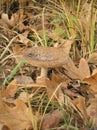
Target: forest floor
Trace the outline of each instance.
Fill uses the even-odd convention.
[[[0,5],[0,73],[0,130],[97,130],[97,44],[97,2],[92,0],[88,1],[72,0],[73,1],[65,0],[53,0],[55,1],[47,0],[23,0],[7,0],[5,1],[1,0]],[[63,62],[64,59],[65,63],[61,65],[59,62]],[[17,58],[21,56],[23,60]],[[32,52],[33,48],[36,49]],[[37,61],[33,62],[33,59]],[[52,49],[52,51],[48,50]]]

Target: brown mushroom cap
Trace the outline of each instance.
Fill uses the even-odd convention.
[[[43,67],[47,68],[60,67],[65,64],[68,58],[65,54],[63,50],[59,48],[52,47],[48,47],[44,46],[46,47],[38,47],[28,48],[23,51],[21,59],[26,61],[28,63],[32,65],[32,66]]]

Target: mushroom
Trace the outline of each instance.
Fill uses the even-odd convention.
[[[43,46],[44,47],[40,46],[38,47],[26,48],[22,53],[21,58],[19,59],[25,60],[25,61],[33,66],[40,67],[41,69],[40,77],[42,77],[47,76],[47,72],[48,68],[60,67],[66,63],[68,59],[68,57],[64,52],[62,48],[51,47]]]

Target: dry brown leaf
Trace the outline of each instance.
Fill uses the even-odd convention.
[[[97,53],[95,52],[96,53],[92,53],[89,57],[88,62],[90,63],[97,64]]]
[[[70,78],[74,79],[78,79],[83,80],[84,79],[82,71],[81,73],[80,71],[75,65],[71,58],[68,58],[68,62],[65,62],[67,63],[63,66],[66,71],[65,72]]]
[[[93,98],[95,99],[90,99],[89,102],[90,105],[87,107],[87,113],[90,119],[90,121],[94,121],[93,122],[97,127],[97,98]]]
[[[84,81],[90,85],[89,88],[93,93],[97,93],[97,73],[95,73],[95,74],[90,76],[90,77],[84,79]]]
[[[79,128],[79,130],[87,130],[87,127],[83,128]]]
[[[2,130],[4,125],[4,124],[0,122],[0,130]]]
[[[17,99],[15,103],[15,107],[10,108],[12,107],[10,107],[1,100],[0,101],[0,122],[2,122],[11,130],[20,130],[27,129],[31,127],[32,129],[31,119],[31,115],[28,108],[27,107],[22,100]]]
[[[76,93],[71,90],[65,89],[63,89],[64,94],[69,96],[70,98],[77,97],[80,95]]]
[[[28,76],[22,76],[24,75],[20,76],[16,76],[15,79],[16,80],[18,84],[24,84],[26,86],[28,84],[30,84],[34,82],[32,78]]]
[[[0,93],[1,97],[8,98],[14,97],[16,92],[17,92],[18,86],[16,80],[14,80],[5,88],[6,87],[2,87],[2,89]]]
[[[88,120],[87,121],[88,118],[86,110],[85,101],[85,99],[84,98],[80,96],[80,97],[77,98],[73,100],[73,102],[76,107],[81,114],[80,113],[82,120],[83,118],[84,123],[86,124]]]
[[[10,20],[8,17],[8,14],[3,13],[1,16],[2,21],[8,25],[9,26],[13,27],[15,24],[14,18],[12,16]]]
[[[9,130],[9,128],[5,125],[3,125],[2,129],[0,129],[1,130]]]
[[[49,79],[47,76],[42,76],[44,77],[37,76],[36,81],[36,83],[41,84],[45,84],[46,86],[46,80],[50,80]]]
[[[79,64],[79,68],[77,68],[71,58],[68,58],[68,62],[63,66],[65,68],[66,72],[65,72],[70,78],[74,79],[78,79],[83,80],[85,78],[90,76],[90,72],[89,67],[86,60],[83,58],[82,57]],[[83,69],[83,67],[84,67],[84,68]]]
[[[50,99],[52,97],[52,101],[56,101],[56,100],[60,103],[62,103],[64,99],[63,98],[63,94],[61,88],[62,82],[66,82],[67,78],[64,76],[62,76],[58,74],[57,75],[53,73],[52,74],[51,80],[46,80],[47,88],[46,87],[48,96]],[[53,95],[53,97],[51,96]]]
[[[67,39],[69,40],[60,39],[61,44],[57,47],[62,48],[63,48],[64,51],[66,55],[70,55],[69,54],[71,48],[71,46],[74,42],[74,39]]]
[[[19,15],[16,13],[14,13],[11,17],[11,19],[8,18],[8,14],[2,13],[1,18],[1,19],[6,25],[10,27],[14,27],[17,23],[19,19]]]
[[[83,78],[89,77],[90,75],[90,71],[89,66],[87,62],[84,58],[82,58],[80,59],[79,68],[78,67],[79,71],[83,73]]]
[[[42,126],[42,130],[47,130],[48,129],[57,127],[59,124],[63,119],[63,115],[62,111],[58,110],[54,110],[53,112],[46,114],[43,120]]]
[[[26,103],[28,102],[29,94],[26,92],[21,92],[19,96],[18,95],[18,99],[22,100],[25,104]]]
[[[92,75],[96,74],[97,72],[97,68],[93,70]]]
[[[32,42],[27,38],[29,31],[27,29],[25,32],[20,35],[19,34],[19,38],[18,42],[22,43],[26,45],[30,42]]]
[[[19,46],[21,45],[15,44],[16,45],[12,47],[13,52],[14,54],[21,53],[22,52],[24,48],[22,47]]]

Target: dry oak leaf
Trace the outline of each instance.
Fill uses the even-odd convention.
[[[63,86],[61,86],[64,81],[67,85],[67,83],[68,78],[63,75],[57,74],[57,75],[54,73],[52,73],[52,75],[51,80],[47,79],[49,80],[46,80],[47,87],[46,90],[47,88],[47,93],[49,98],[52,98],[52,101],[57,101],[59,104],[64,102],[63,91],[62,93],[61,87]],[[68,81],[69,83],[70,81],[71,80]]]
[[[4,123],[4,125],[5,125],[11,130],[22,130],[32,128],[31,119],[30,115],[31,115],[28,108],[27,107],[21,100],[17,99],[15,103],[15,107],[10,108],[12,107],[10,107],[5,103],[1,100],[0,101],[0,122]]]
[[[22,46],[21,48],[19,44],[15,44],[12,48],[14,54],[21,53],[22,52],[24,48]],[[17,43],[18,43],[18,42],[17,41]]]
[[[79,112],[79,114],[83,120],[85,124],[87,124],[88,118],[86,110],[85,101],[85,99],[84,98],[80,96],[80,97],[77,98],[73,100],[73,103]]]
[[[0,130],[9,130],[9,128],[5,125],[3,125],[5,124],[0,122]]]
[[[32,41],[27,38],[29,33],[29,31],[27,29],[24,33],[20,34],[18,39],[16,40],[21,43],[22,43],[27,46],[29,44],[27,43],[32,43]]]
[[[22,75],[23,76],[15,76],[15,80],[16,80],[18,84],[19,84],[27,86],[25,85],[30,84],[34,83],[33,79],[29,76],[26,76]]]
[[[16,92],[17,92],[18,87],[17,82],[18,81],[14,80],[5,88],[6,87],[2,87],[2,91],[1,89],[0,94],[2,98],[4,97],[5,98],[9,98],[14,97]]]
[[[26,92],[21,92],[19,96],[18,95],[18,99],[20,99],[25,103],[27,103],[30,96],[31,95]]]
[[[5,24],[9,27],[14,27],[18,21],[19,19],[19,15],[16,13],[14,13],[11,17],[11,19],[8,18],[8,14],[2,13],[1,18],[2,22]]]
[[[83,78],[89,77],[90,75],[90,71],[89,66],[87,62],[84,58],[82,58],[80,59],[79,68],[78,67],[79,71],[83,73]]]
[[[63,48],[64,51],[66,55],[70,55],[69,54],[71,48],[71,46],[74,42],[74,39],[70,39],[64,40],[65,39],[60,39],[61,44],[58,45],[59,48]]]
[[[90,85],[89,88],[93,93],[97,93],[97,73],[94,74],[89,77],[84,79],[84,81]]]
[[[90,119],[90,121],[94,121],[93,122],[97,127],[97,98],[93,98],[95,99],[90,99],[89,102],[90,105],[87,107],[87,113]]]
[[[83,73],[81,72],[80,71],[75,65],[71,58],[68,58],[68,62],[62,67],[65,69],[65,73],[71,78],[74,79],[78,79],[83,80],[84,78],[83,77]]]
[[[67,70],[66,72],[68,76],[72,78],[73,79],[78,79],[83,80],[85,78],[90,76],[90,72],[89,67],[87,61],[83,58],[80,59],[79,67],[77,68],[71,58],[68,58],[68,62],[62,67],[66,68],[64,69]],[[83,69],[83,67],[84,67],[84,68]]]
[[[89,56],[88,61],[90,63],[97,64],[97,53],[95,53],[97,52],[93,53]]]
[[[58,110],[54,110],[53,112],[46,114],[43,120],[42,126],[42,130],[48,130],[50,128],[54,128],[58,126],[59,124],[63,119],[63,115],[62,111]]]

